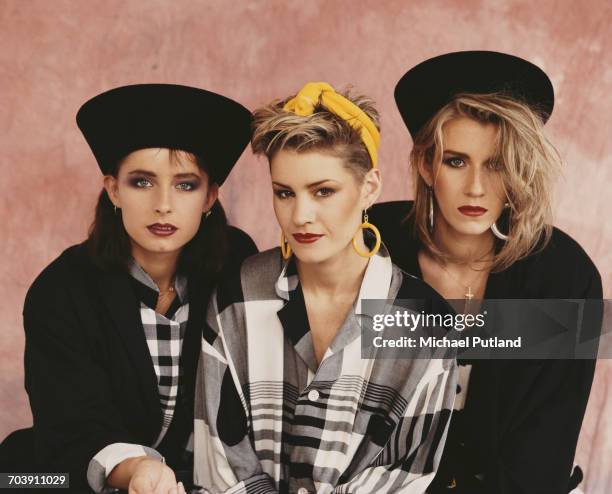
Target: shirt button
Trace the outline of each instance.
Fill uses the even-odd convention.
[[[319,393],[317,390],[313,389],[309,391],[308,395],[308,399],[311,401],[316,402],[319,398]],[[307,494],[307,490],[305,488],[301,493],[299,489],[298,491],[298,494]]]
[[[308,494],[308,490],[306,488],[302,487],[298,489],[297,494]]]

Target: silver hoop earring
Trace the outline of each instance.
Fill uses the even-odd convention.
[[[209,210],[205,212],[203,216],[204,216],[204,219],[207,219],[211,214],[211,210]]]
[[[114,210],[114,214],[117,215],[118,213],[117,214],[118,209],[116,205],[113,205]]]
[[[433,232],[434,226],[434,208],[433,191],[432,187],[428,187],[429,205],[429,213],[428,211],[429,226],[430,232]]]
[[[491,230],[495,237],[503,241],[507,241],[510,237],[507,235],[502,233],[498,228],[496,222],[495,222],[490,226]],[[509,204],[507,201],[504,205],[505,209],[509,208]]]
[[[500,232],[496,224],[497,223],[493,223],[490,228],[495,237],[503,241],[507,241],[510,237]]]

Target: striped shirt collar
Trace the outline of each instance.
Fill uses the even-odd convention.
[[[315,356],[304,298],[296,267],[295,260],[292,258],[285,263],[275,284],[276,293],[282,299],[287,301],[277,314],[286,336],[295,348],[296,352],[314,373],[318,367]],[[388,299],[392,279],[393,267],[389,254],[382,244],[379,252],[369,260],[356,302],[337,332],[323,359],[340,351],[346,346],[361,335],[362,299]]]
[[[386,248],[382,242],[380,248],[376,255],[372,256],[369,261],[366,270],[360,289],[355,310],[356,314],[362,314],[361,303],[361,299],[384,299],[388,298],[388,291],[391,283],[392,275],[392,261]],[[293,299],[300,284],[295,259],[293,255],[289,260],[285,262],[275,284],[275,289],[278,296],[283,299],[289,301]]]

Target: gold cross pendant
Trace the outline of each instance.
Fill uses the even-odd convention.
[[[474,297],[474,295],[471,290],[471,287],[468,287],[468,290],[466,294],[465,293],[465,298],[468,300],[472,300]]]

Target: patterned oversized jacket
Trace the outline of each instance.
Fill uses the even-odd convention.
[[[294,261],[283,262],[278,248],[248,258],[234,278],[225,280],[212,298],[203,337],[196,387],[194,447],[194,482],[203,488],[201,492],[258,494],[269,493],[423,493],[433,478],[440,460],[455,395],[457,362],[451,357],[432,359],[362,358],[360,319],[363,299],[427,299],[431,310],[445,310],[446,304],[436,292],[423,282],[403,272],[393,265],[384,247],[369,261],[357,300],[318,366],[315,358],[303,295]]]

